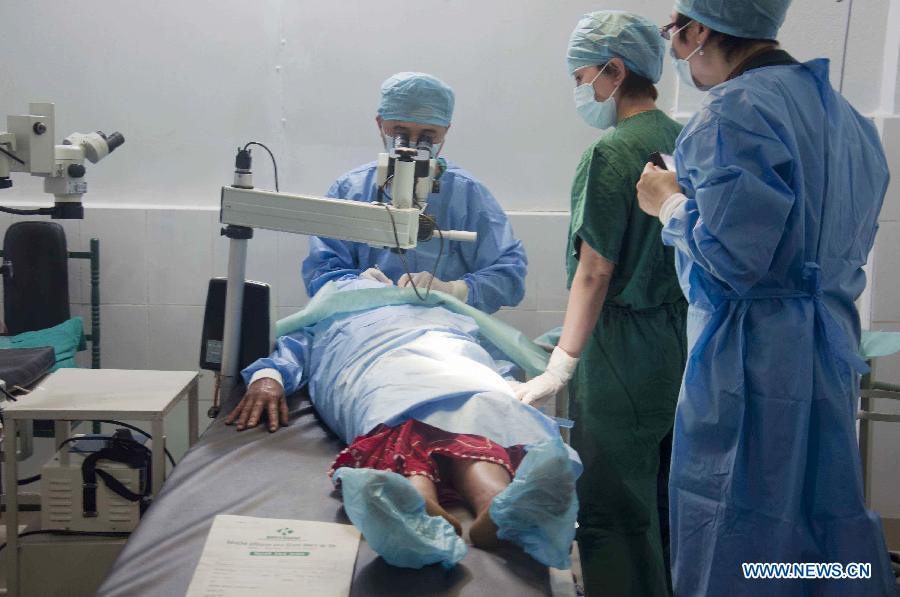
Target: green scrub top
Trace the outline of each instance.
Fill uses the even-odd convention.
[[[616,265],[607,296],[606,305],[636,309],[644,309],[684,300],[675,270],[674,249],[661,243],[662,226],[660,220],[643,212],[638,205],[635,188],[651,152],[672,153],[681,125],[658,110],[651,110],[628,118],[601,138],[582,155],[572,187],[571,218],[567,256],[568,286],[570,287],[578,264],[581,242],[586,242],[600,255]]]
[[[668,508],[658,500],[657,478],[660,466],[660,445],[672,426],[686,355],[685,326],[687,307],[676,276],[673,249],[662,245],[660,220],[645,214],[638,206],[635,187],[651,152],[672,153],[681,125],[655,109],[625,119],[584,153],[573,184],[567,267],[570,288],[583,242],[615,265],[605,305],[584,350],[570,386],[570,413],[575,421],[571,439],[586,468],[577,485],[580,503],[578,536],[587,595],[668,595],[670,584],[660,523]]]

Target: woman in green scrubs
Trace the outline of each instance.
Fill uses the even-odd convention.
[[[643,213],[637,203],[635,186],[652,152],[672,153],[681,126],[655,107],[656,88],[662,70],[664,43],[652,22],[633,14],[616,11],[598,11],[582,17],[572,35],[567,57],[569,71],[576,81],[575,99],[579,114],[593,127],[610,130],[584,152],[573,183],[567,265],[570,293],[562,334],[545,373],[516,388],[519,399],[539,407],[568,383],[575,426],[571,440],[586,468],[577,485],[580,504],[578,539],[587,595],[650,596],[669,594],[669,574],[661,538],[660,517],[667,516],[667,509],[658,510],[657,484],[661,444],[671,429],[686,356],[685,325],[687,306],[677,280],[672,249],[662,246],[660,221]]]

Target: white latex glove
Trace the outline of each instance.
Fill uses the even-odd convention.
[[[363,279],[367,279],[386,284],[393,285],[393,282],[379,269],[374,267],[366,270],[359,275],[359,278]]]
[[[446,282],[434,277],[428,272],[418,272],[411,275],[405,273],[398,281],[397,286],[402,288],[411,286],[412,281],[421,292],[428,288],[429,282],[431,282],[431,289],[444,292],[453,296],[462,302],[466,302],[468,294],[468,286],[465,281],[457,280]]]
[[[545,372],[523,384],[513,389],[517,398],[526,404],[539,408],[551,398],[564,388],[573,375],[579,359],[570,355],[557,346],[552,352]]]

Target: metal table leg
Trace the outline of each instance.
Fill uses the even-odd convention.
[[[192,384],[188,396],[189,437],[189,446],[193,446],[198,439],[198,435],[199,415],[198,411],[199,407],[199,386],[198,379],[195,379]]]
[[[160,416],[152,420],[152,467],[151,471],[152,481],[152,496],[155,497],[161,488],[164,481],[165,473],[165,450],[164,419]]]
[[[5,553],[7,564],[7,595],[14,597],[18,596],[19,585],[18,580],[18,495],[17,474],[17,421],[9,416],[6,421],[4,448],[6,471],[5,481],[6,505],[6,544]]]
[[[70,422],[65,420],[56,420],[54,423],[54,439],[55,443],[54,448],[59,449],[60,466],[67,466],[69,462],[69,450],[68,445],[65,445],[60,448],[64,441],[68,439],[71,431]]]

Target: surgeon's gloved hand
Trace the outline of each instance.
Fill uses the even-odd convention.
[[[268,419],[268,428],[270,432],[276,431],[280,426],[288,426],[289,412],[283,388],[276,380],[269,378],[260,378],[250,384],[243,398],[225,419],[227,425],[237,424],[237,431],[256,427],[260,421],[262,413],[265,412]]]
[[[557,345],[551,354],[546,370],[540,375],[513,389],[517,398],[526,404],[539,408],[551,398],[564,388],[573,375],[579,359],[571,356]]]
[[[381,270],[375,267],[372,267],[362,272],[359,276],[359,278],[372,280],[378,282],[389,285],[393,285],[392,280],[385,275]]]
[[[468,295],[468,286],[466,282],[462,280],[456,280],[448,282],[443,281],[435,277],[429,272],[420,272],[412,274],[404,274],[398,281],[397,287],[409,287],[414,283],[416,288],[420,290],[425,290],[431,282],[431,289],[447,293],[456,298],[462,302],[466,302]]]

